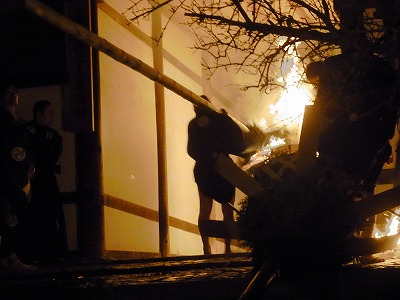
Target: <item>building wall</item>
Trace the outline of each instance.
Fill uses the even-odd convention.
[[[101,114],[102,126],[102,150],[104,185],[104,193],[111,195],[149,209],[156,211],[158,206],[157,180],[157,155],[155,113],[153,83],[138,73],[124,66],[105,55],[100,53]],[[134,251],[143,252],[158,252],[158,224],[146,219],[114,210],[106,207],[105,212],[105,244],[106,250]],[[140,55],[142,60],[151,62],[151,53],[145,44],[134,37],[101,11],[99,11],[99,34],[125,51],[134,55]]]
[[[106,204],[105,209],[105,251],[121,251],[155,253],[159,253],[158,223],[153,213],[158,211],[158,170],[156,117],[154,84],[151,80],[131,69],[115,61],[104,54],[100,54],[101,111],[104,194],[128,202],[135,208],[128,213]],[[186,151],[188,122],[195,116],[192,104],[169,90],[165,90],[165,111],[168,202],[170,221],[170,247],[171,255],[193,255],[202,254],[202,245],[197,226],[197,220],[199,208],[197,189],[193,176],[194,161],[188,156]],[[164,74],[196,93],[202,94],[213,89],[212,84],[204,75],[201,66],[201,53],[189,48],[193,43],[192,37],[178,25],[172,24],[164,35],[163,42],[163,56]],[[126,26],[126,20],[121,19],[121,13],[129,7],[129,1],[106,1],[98,6],[99,35],[118,47],[153,67],[153,52],[151,44],[151,22],[141,22],[139,27],[134,25]],[[224,99],[219,99],[210,95],[215,106],[225,108],[232,103]],[[213,253],[222,253],[224,249],[221,242],[213,241]],[[211,218],[222,219],[219,205],[215,205]],[[232,112],[232,106],[227,111]],[[167,22],[164,15],[163,22]]]

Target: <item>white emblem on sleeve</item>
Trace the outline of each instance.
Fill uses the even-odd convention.
[[[12,149],[11,154],[12,159],[16,161],[22,161],[24,160],[26,156],[26,152],[24,148],[22,147],[14,147],[16,148]]]

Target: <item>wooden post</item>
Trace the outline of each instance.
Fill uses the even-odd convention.
[[[169,256],[170,252],[169,233],[169,215],[168,208],[167,167],[166,142],[165,106],[164,87],[155,81],[156,122],[157,134],[158,173],[158,186],[159,208],[159,248],[162,257]],[[158,10],[152,14],[152,34],[154,39],[153,42],[153,63],[156,70],[163,73],[163,48],[161,36],[162,29],[161,18],[161,12]],[[155,39],[160,38],[158,42]]]
[[[317,107],[314,105],[306,105],[305,108],[301,133],[299,145],[297,166],[299,173],[304,174],[314,166],[316,162],[316,157],[318,146],[318,139],[320,131],[321,125],[321,119]]]
[[[77,178],[77,190],[79,197],[77,204],[78,222],[79,226],[78,237],[78,246],[79,250],[84,256],[95,257],[99,257],[103,256],[104,244],[104,218],[103,201],[102,197],[103,193],[101,143],[101,137],[100,98],[99,73],[98,66],[97,51],[91,52],[91,68],[92,74],[90,91],[91,90],[93,113],[93,127],[91,131],[77,132],[75,135],[76,148]],[[92,5],[96,0],[87,0],[88,11],[92,14],[89,18],[89,26],[95,31],[97,31],[97,7]],[[83,1],[77,6],[84,7]]]

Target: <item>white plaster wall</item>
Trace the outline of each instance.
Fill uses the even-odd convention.
[[[104,54],[100,54],[101,113],[104,193],[126,200],[150,209],[157,210],[158,206],[158,194],[156,130],[153,82],[129,68],[115,61]],[[158,224],[147,220],[105,207],[105,250],[133,251],[142,252],[158,252]],[[152,60],[151,51],[141,42],[99,10],[99,35],[103,37],[120,48],[148,63]]]
[[[158,210],[156,128],[155,117],[154,84],[151,80],[101,53],[100,58],[102,138],[104,185],[105,193],[154,210]],[[193,172],[194,161],[187,155],[187,125],[194,116],[193,104],[165,88],[166,135],[167,151],[167,175],[169,216],[197,225],[199,206],[197,187],[194,181]],[[204,76],[201,66],[201,53],[189,48],[193,45],[193,39],[183,28],[171,23],[163,38],[164,56],[164,74],[196,93],[203,94],[205,90],[210,90],[210,83]],[[158,223],[105,207],[105,250],[112,250],[142,252],[158,252]],[[123,50],[152,66],[152,49],[134,36],[99,9],[99,35]],[[189,233],[170,226],[170,245],[171,255],[195,255],[202,254],[202,243],[199,235]],[[129,1],[104,1],[122,14],[129,6]],[[220,242],[212,241],[213,253],[223,253],[223,247]],[[145,22],[141,22],[139,28],[149,35],[151,26]],[[214,205],[213,218],[222,219],[219,205]],[[222,102],[210,95],[215,105],[224,109]]]

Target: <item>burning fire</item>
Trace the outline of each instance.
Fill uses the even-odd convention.
[[[266,131],[270,130],[272,131],[284,127],[288,130],[291,144],[298,144],[300,136],[304,112],[304,107],[313,103],[313,99],[312,86],[302,82],[302,67],[296,49],[300,44],[299,42],[296,46],[291,46],[286,50],[290,57],[282,66],[282,70],[289,70],[277,80],[285,84],[283,89],[276,103],[268,107],[272,118],[271,126],[264,117],[258,122],[258,126]],[[280,146],[287,144],[288,142],[281,138],[272,137],[270,143],[258,151],[251,159],[251,166],[265,160],[271,153],[275,149]],[[288,37],[283,37],[281,41],[283,43]]]
[[[391,210],[383,214],[385,215],[386,221],[386,225],[383,230],[381,226],[375,226],[373,234],[373,238],[381,238],[387,236],[391,236],[395,235],[399,233],[400,217],[400,207],[398,207],[394,210]],[[395,248],[384,252],[378,255],[384,257],[387,259],[400,258],[400,239],[399,239]]]
[[[289,70],[286,75],[277,79],[284,84],[284,88],[278,100],[275,104],[270,106],[270,112],[273,117],[273,126],[286,126],[293,136],[295,136],[295,143],[298,143],[303,119],[305,105],[312,104],[312,87],[308,84],[302,83],[302,67],[294,45],[289,49],[287,49],[290,55],[290,59],[283,65],[283,69],[287,69]],[[299,42],[297,46],[301,45]]]
[[[292,143],[298,143],[303,119],[305,105],[309,105],[313,103],[313,87],[309,84],[303,83],[302,78],[303,68],[298,57],[296,49],[301,44],[298,43],[289,47],[286,50],[290,57],[282,64],[282,70],[281,75],[277,80],[285,85],[276,103],[269,106],[269,110],[272,117],[271,125],[264,117],[259,121],[258,125],[266,130],[272,130],[284,127],[288,129],[292,137],[294,137]],[[283,44],[287,37],[282,37],[281,42]]]
[[[288,129],[293,139],[293,143],[298,144],[301,131],[305,105],[312,105],[314,96],[312,86],[308,84],[302,83],[302,76],[303,70],[295,47],[299,46],[299,44],[286,50],[291,56],[282,67],[283,70],[288,70],[285,75],[277,79],[285,85],[276,103],[270,106],[269,110],[272,116],[272,125],[268,126],[269,125],[266,119],[262,118],[258,125],[265,130],[283,127]],[[385,231],[381,231],[377,228],[374,229],[374,237],[377,238],[394,235],[398,233],[400,224],[400,207],[394,213],[388,214]],[[287,143],[284,139],[276,138],[272,138],[270,143],[261,149],[257,153],[252,156],[250,166],[257,164],[268,159],[273,151]],[[282,43],[286,38],[284,36]]]
[[[400,213],[400,208],[397,208],[396,211],[390,211],[391,215],[387,214],[385,214],[385,216],[387,220],[386,224],[385,231],[382,231],[377,228],[374,229],[374,234],[372,235],[376,238],[380,238],[386,236],[390,236],[395,235],[398,233],[400,222],[400,217],[399,219]]]

